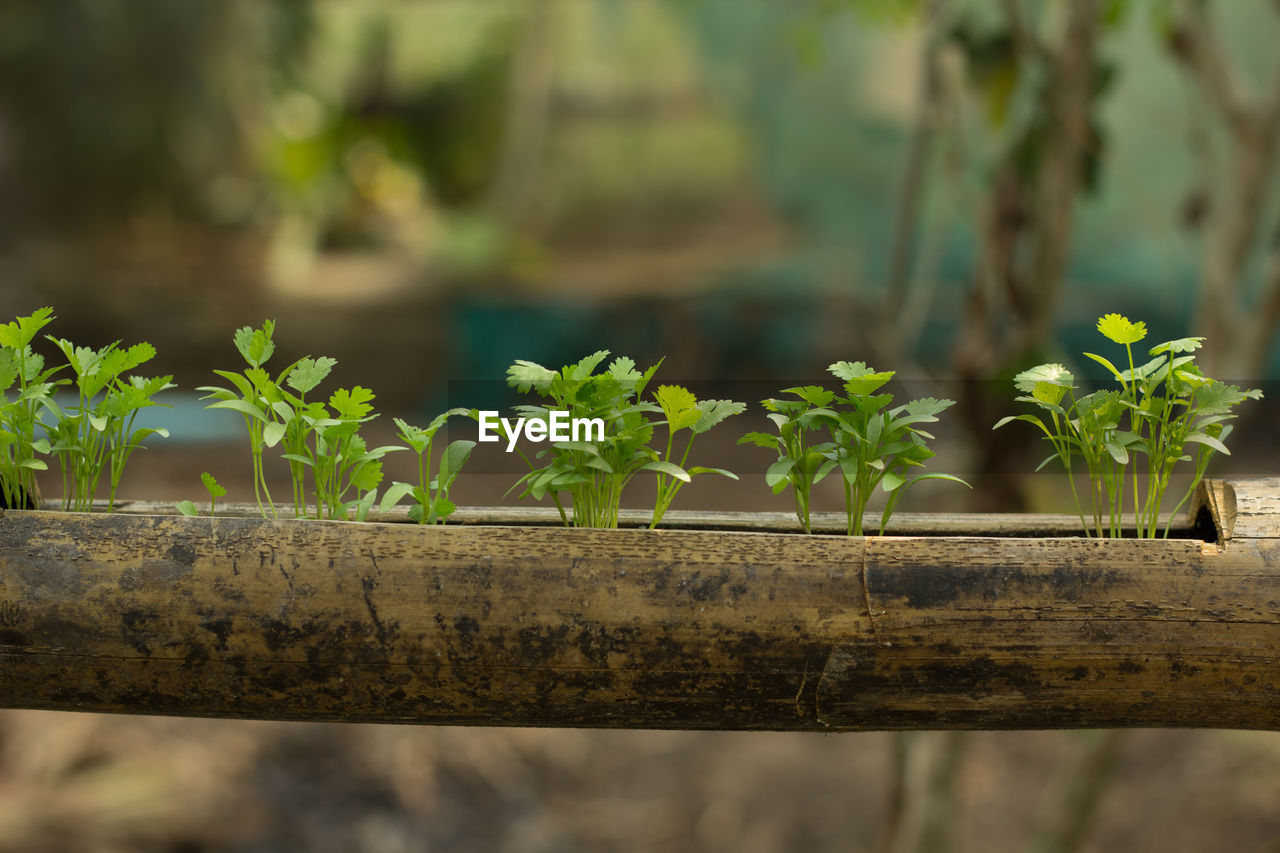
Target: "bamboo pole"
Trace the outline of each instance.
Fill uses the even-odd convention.
[[[641,728],[816,730],[1190,726],[1280,729],[1280,609],[1276,605],[1280,542],[1273,538],[1279,481],[1213,483],[1200,500],[1219,520],[1219,542],[936,536],[853,537],[703,530],[592,530],[507,526],[421,527],[403,524],[7,511],[0,518],[0,707],[276,719]]]

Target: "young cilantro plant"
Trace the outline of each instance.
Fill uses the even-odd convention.
[[[566,524],[571,523],[560,495],[569,496],[574,527],[616,527],[623,489],[642,470],[658,474],[658,495],[650,527],[657,525],[679,490],[697,474],[710,472],[729,474],[718,469],[686,468],[688,444],[679,464],[672,459],[674,435],[682,429],[690,429],[690,439],[742,408],[728,401],[692,401],[692,395],[677,386],[659,392],[657,404],[643,400],[644,392],[661,362],[641,373],[631,358],[616,357],[602,373],[594,373],[610,353],[602,350],[556,372],[530,361],[516,361],[508,371],[508,383],[523,393],[533,391],[550,401],[550,405],[515,407],[520,417],[545,423],[544,434],[552,434],[551,411],[566,411],[571,422],[598,420],[604,428],[600,439],[556,441],[533,458],[550,460],[541,467],[516,446],[530,470],[512,488],[524,487],[520,497],[531,496],[538,500],[550,495]],[[668,429],[667,451],[663,455],[649,446],[657,425]],[[650,419],[657,414],[667,415],[665,420]]]
[[[738,480],[737,475],[725,469],[699,466],[687,467],[688,459],[694,439],[729,417],[744,412],[745,404],[726,400],[710,400],[698,401],[693,393],[681,386],[662,385],[653,396],[666,419],[667,441],[664,458],[650,463],[649,469],[657,471],[657,496],[650,529],[656,528],[680,489],[696,475],[712,473]],[[685,429],[689,435],[679,462],[674,462],[672,458],[675,435]]]
[[[451,486],[476,445],[474,441],[458,439],[450,443],[441,455],[435,477],[431,477],[434,436],[448,419],[457,415],[469,415],[470,411],[463,408],[454,408],[434,418],[425,429],[411,425],[398,418],[392,419],[399,430],[397,434],[418,456],[418,480],[416,484],[397,481],[386,490],[379,508],[384,512],[406,495],[411,495],[415,503],[409,510],[409,518],[421,524],[445,523],[445,519],[457,509],[449,497]]]
[[[210,497],[210,504],[209,515],[214,516],[216,509],[216,498],[227,495],[227,490],[217,482],[213,475],[207,472],[202,472],[201,479],[203,484]],[[176,509],[185,516],[198,516],[199,512],[193,501],[185,500],[176,504]]]
[[[282,383],[298,393],[292,394],[283,388],[279,379],[270,405],[275,419],[267,428],[267,438],[272,440],[278,433],[285,458],[290,468],[292,492],[296,517],[306,516],[308,510],[305,477],[307,469],[314,466],[308,446],[318,423],[328,420],[328,412],[322,402],[305,400],[307,393],[315,389],[329,374],[337,362],[331,357],[304,357],[293,364],[281,375]],[[317,496],[317,513],[320,509],[320,500]]]
[[[52,453],[59,458],[64,490],[63,509],[85,511],[91,508],[103,470],[107,471],[109,480],[108,511],[114,508],[114,500],[127,461],[143,440],[152,435],[169,436],[165,428],[134,427],[137,416],[143,409],[164,404],[152,399],[157,393],[174,387],[169,376],[149,378],[122,375],[155,357],[155,349],[146,341],[121,350],[117,341],[98,350],[76,346],[66,339],[48,337],[62,353],[75,376],[72,383],[78,395],[75,405],[65,409],[51,398],[43,401],[43,407],[52,415],[54,422],[48,429]]]
[[[0,326],[0,488],[5,506],[11,508],[39,508],[40,498],[34,472],[47,469],[47,464],[36,454],[49,454],[50,446],[46,437],[37,437],[41,414],[52,397],[53,388],[66,380],[53,381],[52,377],[61,367],[45,370],[43,357],[33,352],[30,345],[40,330],[53,320],[52,308],[45,307]]]
[[[333,392],[326,403],[306,400],[306,396],[329,374],[336,362],[331,358],[302,358],[286,367],[273,379],[263,366],[274,352],[274,321],[266,320],[261,329],[241,328],[235,334],[235,346],[249,366],[241,374],[218,370],[214,373],[230,382],[235,390],[208,385],[197,390],[209,391],[210,408],[227,408],[241,413],[249,433],[255,496],[261,514],[277,515],[266,481],[263,459],[264,449],[282,444],[282,457],[289,463],[296,517],[308,514],[305,472],[311,472],[317,517],[346,519],[354,509],[357,520],[364,520],[372,506],[382,477],[381,460],[390,451],[405,449],[396,445],[370,448],[358,432],[361,424],[374,419],[372,390],[358,386]]]
[[[303,448],[303,453],[285,453],[282,458],[311,469],[314,483],[318,517],[347,520],[354,509],[357,521],[365,520],[376,498],[383,476],[381,460],[387,453],[405,449],[397,444],[370,448],[358,432],[361,425],[378,417],[373,411],[374,392],[360,386],[338,390],[329,397],[327,409],[323,404],[300,415],[313,442]],[[354,489],[354,497],[347,496]]]
[[[1001,418],[995,429],[1017,419],[1037,426],[1054,451],[1039,465],[1040,469],[1056,458],[1064,467],[1086,535],[1120,537],[1125,491],[1130,485],[1138,537],[1153,538],[1157,535],[1164,497],[1178,463],[1192,462],[1192,482],[1170,513],[1163,532],[1167,537],[1172,520],[1193,494],[1215,452],[1229,453],[1223,441],[1230,433],[1234,407],[1247,399],[1261,399],[1259,389],[1244,390],[1204,376],[1195,362],[1194,352],[1202,346],[1203,337],[1182,338],[1158,344],[1148,351],[1149,360],[1140,366],[1134,361],[1133,346],[1146,338],[1146,325],[1113,313],[1100,318],[1096,328],[1108,339],[1124,347],[1126,369],[1119,368],[1104,356],[1086,352],[1085,356],[1104,366],[1120,387],[1076,397],[1075,377],[1059,363],[1036,366],[1014,377],[1019,401],[1037,405],[1043,415],[1025,414]],[[1089,479],[1091,519],[1087,520],[1074,479],[1074,465],[1079,459]],[[1145,489],[1140,488],[1139,456],[1145,457]]]
[[[792,395],[797,399],[771,398],[761,401],[768,413],[767,417],[778,427],[778,435],[751,431],[738,440],[740,444],[752,444],[777,451],[778,459],[766,470],[766,482],[776,495],[790,486],[793,490],[796,514],[805,532],[812,532],[810,507],[812,488],[832,471],[837,464],[834,441],[815,441],[808,433],[820,433],[822,429],[839,423],[839,415],[827,406],[836,398],[834,393],[820,386],[805,386],[785,389],[780,393]]]
[[[920,428],[920,424],[938,422],[937,415],[954,404],[954,400],[923,398],[889,409],[893,395],[875,393],[894,376],[894,372],[877,372],[862,362],[841,362],[830,365],[829,371],[844,382],[845,397],[837,397],[839,422],[832,425],[832,435],[835,446],[834,458],[842,474],[850,535],[861,535],[863,515],[873,491],[878,486],[888,494],[879,529],[881,536],[902,495],[913,485],[924,480],[945,480],[969,486],[963,479],[944,473],[910,474],[936,455],[925,443],[932,435]]]
[[[214,369],[215,374],[230,382],[234,390],[213,386],[201,386],[196,390],[209,392],[203,399],[215,400],[207,408],[229,409],[242,414],[249,436],[251,457],[251,473],[257,505],[264,518],[269,510],[273,517],[277,514],[266,481],[262,459],[264,448],[276,444],[284,435],[284,426],[273,419],[271,400],[280,398],[278,381],[274,381],[263,367],[274,352],[273,336],[275,325],[273,320],[265,320],[261,328],[243,327],[235,332],[234,341],[237,350],[249,366],[241,373]]]
[[[761,402],[780,431],[777,436],[756,432],[746,434],[740,441],[775,450],[780,456],[766,472],[766,481],[777,494],[791,486],[794,492],[797,517],[806,532],[811,532],[810,504],[812,487],[835,469],[842,475],[848,535],[862,535],[865,509],[876,487],[889,494],[879,525],[881,535],[902,496],[915,483],[933,478],[968,484],[947,473],[910,474],[935,455],[924,442],[934,437],[918,425],[938,421],[937,415],[954,402],[927,397],[889,409],[894,396],[877,392],[895,373],[874,371],[863,362],[839,362],[829,366],[829,371],[844,382],[844,397],[818,385],[784,389],[797,399],[769,399]],[[806,434],[825,431],[826,441],[814,441]]]

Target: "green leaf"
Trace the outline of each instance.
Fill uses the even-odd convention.
[[[609,350],[601,350],[583,358],[576,364],[565,367],[562,371],[562,376],[567,380],[582,380],[590,376],[609,354]],[[627,358],[618,358],[611,367],[611,373],[616,368],[618,374],[628,374],[634,367],[634,362]]]
[[[564,441],[562,442],[556,442],[551,445],[553,448],[577,452],[582,452],[598,456],[600,453],[600,448],[594,442],[572,441]]]
[[[1105,367],[1118,381],[1125,382],[1124,376],[1120,370],[1106,358],[1096,354],[1085,352],[1084,355]]]
[[[587,459],[582,463],[583,467],[601,471],[607,474],[613,474],[615,469],[604,459],[598,456],[594,456]]]
[[[881,489],[886,492],[891,492],[906,484],[908,479],[892,472],[886,472],[881,481]]]
[[[175,507],[182,515],[190,517],[197,517],[199,512],[194,502],[186,499],[175,504]]]
[[[203,472],[200,476],[203,484],[209,494],[215,499],[226,495],[227,491],[224,487],[220,485],[211,473],[207,472]]]
[[[442,522],[447,517],[456,511],[456,507],[448,498],[438,497],[432,505],[432,521],[438,520]]]
[[[906,412],[912,416],[935,416],[955,405],[955,401],[949,399],[927,397],[909,401],[904,407]]]
[[[336,411],[339,418],[346,420],[360,420],[369,415],[373,410],[371,403],[375,398],[374,393],[369,389],[357,385],[349,389],[339,389],[332,394],[328,401],[330,406]]]
[[[239,412],[243,415],[265,423],[269,422],[267,418],[259,408],[241,399],[227,399],[217,401],[208,405],[206,408],[213,409],[230,409]]]
[[[51,307],[41,307],[28,316],[18,317],[15,321],[0,325],[0,345],[21,351],[34,340],[35,335],[46,325],[54,319]]]
[[[702,412],[698,409],[695,395],[683,387],[674,385],[661,385],[653,396],[667,419],[669,431],[673,432],[694,426],[702,416]]]
[[[679,466],[673,463],[661,460],[655,460],[647,463],[641,467],[641,470],[650,470],[671,476],[683,482],[687,483],[691,481],[691,475]]]
[[[773,435],[760,432],[749,432],[738,439],[737,444],[741,445],[745,444],[749,444],[770,449],[777,449],[779,444],[779,438]]]
[[[1036,386],[1041,383],[1045,383],[1067,389],[1074,389],[1074,376],[1063,365],[1055,363],[1048,363],[1039,365],[1017,374],[1014,379],[1015,388],[1019,391],[1026,394],[1034,394]]]
[[[811,405],[819,408],[827,406],[835,397],[834,392],[820,386],[803,386],[784,389],[784,393],[794,394]]]
[[[381,462],[371,461],[360,465],[350,478],[351,485],[361,492],[369,491],[375,488],[381,483],[383,475]]]
[[[439,469],[439,478],[442,488],[446,490],[465,464],[476,445],[476,441],[466,440],[455,440],[447,446],[441,458]]]
[[[1204,337],[1186,337],[1162,343],[1154,347],[1149,351],[1149,355],[1155,356],[1167,353],[1189,353],[1201,348]]]
[[[1121,465],[1127,465],[1129,461],[1129,454],[1127,449],[1123,444],[1113,439],[1106,439],[1104,442],[1104,447],[1115,461]]]
[[[253,367],[258,367],[269,360],[274,351],[274,344],[272,340],[275,326],[274,320],[264,320],[263,327],[257,331],[248,326],[238,329],[234,334],[233,340],[238,351],[248,364]]]
[[[284,435],[286,430],[286,424],[278,421],[273,421],[266,424],[263,430],[263,442],[266,447],[274,447]]]
[[[701,417],[692,428],[693,434],[703,434],[727,418],[745,412],[746,407],[744,403],[725,400],[704,400],[697,403],[697,407],[701,413]]]
[[[693,466],[688,469],[690,475],[698,475],[706,473],[714,473],[735,480],[739,480],[738,475],[726,469],[700,466]]]
[[[154,346],[146,342],[141,342],[130,347],[126,350],[110,348],[103,354],[99,371],[107,381],[152,359],[156,353]]]
[[[609,366],[607,374],[615,379],[625,382],[632,383],[637,382],[643,378],[643,374],[636,370],[636,364],[634,360],[628,357],[620,356],[613,361]],[[602,351],[589,357],[583,361],[596,361],[596,356],[606,356],[608,351]]]
[[[904,485],[908,487],[918,482],[926,480],[940,480],[958,483],[972,489],[972,485],[961,478],[945,473],[938,472],[936,473],[924,473],[914,477]]]
[[[1166,364],[1167,360],[1162,356],[1153,359],[1140,366],[1136,366],[1132,371],[1128,370],[1123,371],[1120,376],[1122,381],[1129,382],[1136,381],[1141,382],[1154,373],[1161,367]]]
[[[1144,322],[1132,323],[1128,318],[1116,313],[1111,313],[1100,318],[1097,324],[1097,330],[1109,339],[1118,344],[1127,345],[1137,343],[1146,337],[1147,331]]]
[[[1032,397],[1036,402],[1045,404],[1050,407],[1052,407],[1056,410],[1061,411],[1059,404],[1063,397],[1066,393],[1066,389],[1061,386],[1046,382],[1038,382],[1035,386],[1032,392]]]
[[[552,381],[559,375],[557,373],[533,362],[518,360],[507,371],[507,379],[508,385],[512,386],[522,393],[526,393],[533,389],[544,396]]]
[[[1218,439],[1204,433],[1197,432],[1189,435],[1185,438],[1185,441],[1198,443],[1209,447],[1216,451],[1230,456],[1230,452],[1225,445]]]
[[[376,489],[372,489],[364,493],[356,505],[356,521],[363,522],[367,520],[370,511],[377,495]]]
[[[328,376],[333,368],[337,363],[336,359],[328,357],[311,358],[306,357],[299,360],[289,372],[285,381],[288,385],[301,394],[305,394],[313,389]]]
[[[849,396],[865,396],[873,393],[891,379],[894,375],[894,371],[878,372],[861,361],[855,362],[840,361],[830,365],[827,370],[840,379],[845,380],[844,388]]]
[[[776,461],[766,470],[766,484],[771,487],[775,487],[786,482],[789,474],[796,464],[796,459],[784,458]]]
[[[405,495],[412,494],[415,488],[412,484],[396,481],[387,489],[383,496],[379,506],[379,511],[384,513],[397,504]]]

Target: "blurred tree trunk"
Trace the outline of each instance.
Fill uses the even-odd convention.
[[[1209,374],[1240,380],[1258,376],[1264,370],[1280,320],[1280,224],[1271,237],[1264,278],[1255,303],[1248,296],[1246,272],[1261,230],[1275,171],[1280,124],[1280,62],[1275,66],[1269,91],[1256,94],[1245,92],[1240,73],[1229,65],[1203,0],[1181,3],[1180,16],[1167,43],[1172,54],[1196,82],[1210,108],[1221,123],[1227,146],[1226,166],[1209,172],[1215,179],[1203,224],[1206,229],[1200,288],[1193,328],[1208,338],[1202,360]],[[1271,3],[1272,8],[1280,12],[1280,3]]]
[[[1121,748],[1127,739],[1126,732],[1119,730],[1099,730],[1072,733],[1073,740],[1080,745],[1080,755],[1073,771],[1064,781],[1059,798],[1031,846],[1033,853],[1074,853],[1082,848],[1121,752]]]
[[[1085,164],[1091,153],[1090,115],[1098,89],[1095,85],[1096,46],[1099,30],[1099,8],[1096,0],[1077,0],[1064,6],[1065,19],[1058,45],[1048,43],[1025,17],[1020,0],[1004,0],[1009,39],[1017,73],[1024,75],[1037,65],[1045,77],[1039,109],[1043,132],[1025,144],[1011,145],[979,204],[979,256],[954,354],[955,371],[962,382],[959,411],[976,446],[974,496],[979,510],[1023,510],[1026,502],[1016,479],[998,476],[1012,455],[1006,441],[996,448],[989,440],[991,426],[1008,407],[1008,388],[991,389],[989,380],[1010,372],[1012,366],[1028,360],[1049,344],[1073,230],[1076,202],[1084,188]],[[1039,150],[1039,157],[1027,162],[1025,150]]]
[[[555,27],[558,0],[527,0],[520,33],[511,66],[502,141],[495,176],[489,194],[489,207],[503,221],[511,225],[523,222],[532,214],[532,199],[545,150],[554,83],[555,60]]]
[[[941,63],[941,52],[945,44],[945,29],[947,18],[947,0],[929,0],[924,7],[924,42],[920,67],[919,111],[909,144],[901,191],[899,197],[889,261],[887,292],[888,316],[897,318],[907,304],[913,258],[918,240],[920,210],[927,193],[930,158],[939,121],[940,101],[943,93]]]
[[[900,732],[894,734],[895,764],[900,775],[891,794],[890,810],[876,848],[881,853],[944,853],[951,848],[954,835],[956,811],[955,780],[968,745],[969,732],[960,731],[935,731],[931,732]]]

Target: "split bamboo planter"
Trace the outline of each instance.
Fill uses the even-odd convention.
[[[1280,478],[1207,482],[1183,538],[1156,541],[1083,539],[1073,535],[1073,518],[903,515],[891,537],[783,533],[776,517],[672,513],[683,529],[580,530],[551,526],[541,513],[500,510],[478,525],[475,510],[446,527],[232,517],[186,518],[138,504],[111,515],[10,510],[0,515],[0,707],[249,718],[449,724],[789,730],[1187,726],[1280,729]]]

